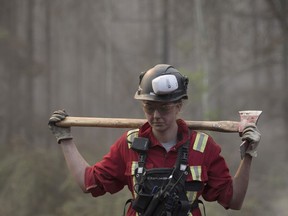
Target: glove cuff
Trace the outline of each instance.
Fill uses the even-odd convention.
[[[257,157],[257,151],[247,151],[246,154],[250,155],[252,157]]]
[[[57,139],[57,143],[60,144],[61,144],[61,141],[64,140],[70,140],[74,138],[72,136],[68,136],[66,137],[62,137]]]

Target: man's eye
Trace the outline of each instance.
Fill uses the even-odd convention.
[[[150,106],[146,106],[148,105],[144,106],[146,110],[152,111],[153,109],[154,111],[154,107]]]
[[[159,108],[163,111],[166,111],[170,109],[170,106],[164,105],[166,106],[162,106]]]

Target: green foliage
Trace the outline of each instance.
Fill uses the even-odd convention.
[[[0,26],[0,40],[7,39],[9,36],[9,32],[5,29]]]
[[[1,158],[0,169],[1,176],[0,181],[1,186],[0,195],[1,208],[0,209],[0,215],[19,215],[23,216],[27,215],[40,215],[44,212],[49,212],[52,208],[56,209],[63,202],[65,195],[61,195],[61,180],[67,172],[62,173],[63,167],[62,163],[58,158],[62,157],[56,156],[56,152],[42,151],[36,151],[33,149],[27,149],[14,152],[10,152]]]
[[[200,70],[198,71],[188,71],[182,68],[180,68],[181,73],[182,73],[189,78],[188,93],[190,98],[191,96],[195,101],[195,99],[200,101],[202,94],[207,91],[207,86],[204,85],[204,80],[203,82],[204,76],[204,72]]]
[[[96,215],[118,215],[123,209],[125,201],[130,197],[130,193],[125,190],[113,196],[108,194],[100,198],[93,199],[90,194],[84,194],[72,178],[67,168],[61,151],[57,145],[50,149],[38,149],[25,148],[26,144],[20,142],[13,145],[13,149],[1,146],[0,179],[1,188],[0,189],[0,200],[1,206],[0,211],[0,215],[27,216],[35,215],[40,216],[50,216],[54,215],[69,216],[79,215],[83,216]],[[110,207],[113,202],[113,208]]]
[[[192,40],[182,39],[177,41],[177,46],[181,51],[185,57],[189,57],[187,56],[191,55],[191,50],[193,50],[193,45],[191,41]]]

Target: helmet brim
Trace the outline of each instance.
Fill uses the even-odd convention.
[[[147,94],[139,94],[138,91],[135,94],[134,99],[143,101],[147,101],[164,102],[173,102],[182,99],[188,99],[188,95],[185,94],[185,95],[182,94],[178,96],[174,94],[161,95]]]

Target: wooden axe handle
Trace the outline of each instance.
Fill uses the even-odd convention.
[[[57,126],[66,127],[76,126],[85,127],[97,127],[118,128],[137,128],[144,124],[148,120],[142,119],[117,118],[103,118],[81,117],[67,117],[62,121],[58,123],[57,122]],[[196,130],[203,130],[223,132],[239,132],[239,128],[240,122],[234,121],[186,121],[189,128]]]

